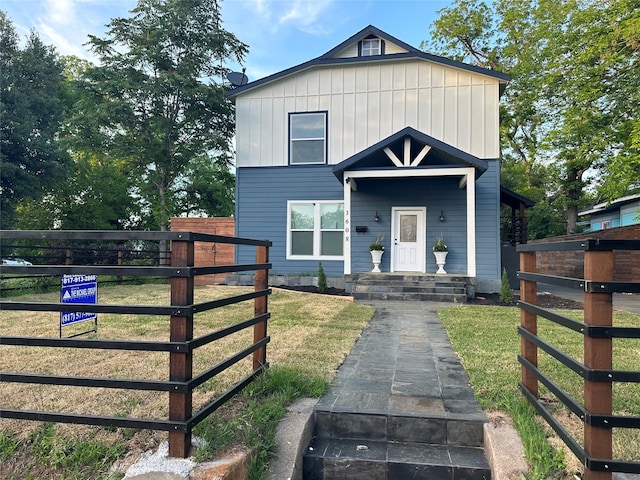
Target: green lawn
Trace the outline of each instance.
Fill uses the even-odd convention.
[[[559,457],[540,442],[544,442],[545,433],[538,431],[532,412],[532,408],[523,403],[517,386],[520,379],[521,369],[516,357],[520,352],[520,339],[515,330],[520,323],[520,311],[516,307],[456,306],[438,311],[455,350],[460,356],[480,403],[485,410],[505,410],[512,416],[528,451],[528,460],[534,471],[533,478],[542,478],[560,474],[557,470],[565,468]],[[539,336],[582,362],[583,339],[581,335],[539,317],[538,322]],[[544,353],[539,351],[539,368],[578,401],[582,400],[582,378],[577,375]],[[640,384],[614,384],[614,414],[640,417]],[[640,341],[614,339],[614,369],[640,371]],[[640,459],[640,431],[614,429],[614,458],[636,461]],[[548,391],[541,386],[540,392],[542,397],[550,401],[550,407],[570,431],[576,432],[576,424],[581,430],[581,423],[558,406]],[[640,315],[616,312],[614,316],[614,325],[640,327]],[[563,311],[565,315],[582,320],[582,311]],[[542,454],[540,449],[545,449],[546,453]]]
[[[271,340],[266,349],[271,368],[240,395],[197,427],[196,435],[209,439],[209,446],[198,453],[199,460],[209,460],[217,449],[232,445],[245,445],[257,452],[251,478],[259,479],[273,448],[275,428],[287,405],[297,397],[321,395],[371,317],[374,309],[342,298],[299,293],[275,289],[268,302],[271,318],[268,329]],[[150,450],[166,437],[166,433],[60,424],[55,425],[0,419],[0,458],[3,480],[34,479],[117,479],[123,476],[108,473],[112,462],[132,450]],[[0,371],[120,378],[168,379],[168,355],[158,352],[147,353],[103,350],[30,348],[0,345]],[[0,384],[1,405],[11,408],[150,418],[168,418],[168,395],[163,393],[4,383]],[[168,340],[169,320],[160,316],[100,314],[97,338],[112,339]],[[2,310],[0,314],[0,331],[4,335],[58,337],[59,313],[38,313]],[[99,301],[106,304],[170,305],[170,290],[168,285],[125,285],[100,288]],[[252,328],[197,350],[194,356],[194,369],[196,374],[230,356],[253,342]],[[253,301],[196,314],[194,322],[196,337],[252,317]],[[193,393],[194,412],[251,372],[251,358],[247,358],[203,385]],[[195,288],[196,303],[241,294],[252,288],[216,286]],[[11,300],[58,302],[59,292],[24,295]]]

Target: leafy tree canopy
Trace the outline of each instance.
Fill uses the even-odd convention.
[[[433,39],[423,43],[423,47],[489,68],[510,72],[512,79],[503,98],[501,133],[503,149],[503,165],[510,169],[505,178],[519,170],[525,181],[511,180],[530,191],[536,189],[536,176],[546,170],[546,201],[566,211],[567,232],[575,231],[578,210],[592,200],[593,192],[610,199],[640,190],[640,64],[640,0],[618,0],[614,2],[595,0],[495,0],[489,5],[479,0],[456,0],[452,7],[443,9],[432,28]],[[516,162],[522,165],[520,169],[513,168]]]
[[[13,228],[17,224],[16,209],[20,203],[30,200],[37,201],[47,188],[52,188],[64,181],[68,156],[57,141],[67,105],[68,98],[64,89],[63,64],[53,48],[43,44],[34,31],[30,34],[23,50],[18,45],[18,36],[13,25],[4,12],[0,11],[0,209],[0,223],[2,228]]]
[[[220,165],[228,166],[234,126],[233,107],[226,97],[221,80],[227,71],[225,62],[230,59],[241,62],[248,48],[232,34],[222,28],[218,0],[139,0],[130,17],[112,19],[105,38],[90,36],[89,47],[100,58],[100,65],[85,70],[80,87],[85,91],[73,123],[91,131],[87,136],[93,146],[98,146],[115,158],[127,159],[136,173],[137,191],[148,211],[147,224],[165,230],[172,215],[179,213],[179,192],[184,186],[186,173],[194,170],[192,164],[205,156]]]

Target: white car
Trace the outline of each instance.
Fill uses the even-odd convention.
[[[2,259],[2,264],[5,265],[32,265],[32,263],[28,261],[21,258],[17,258],[13,257],[15,258]]]

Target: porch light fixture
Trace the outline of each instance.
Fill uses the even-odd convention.
[[[380,218],[377,211],[376,212],[374,217],[374,221],[376,222],[379,222]]]
[[[442,222],[446,221],[445,220],[444,214],[442,209],[441,211],[441,215],[440,213],[439,220]]]

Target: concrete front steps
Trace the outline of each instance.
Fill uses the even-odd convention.
[[[434,301],[457,303],[466,303],[469,298],[473,298],[475,292],[468,277],[448,275],[411,274],[393,273],[355,273],[345,277],[345,283],[356,301],[381,300]]]
[[[491,471],[482,446],[484,417],[472,420],[462,416],[458,419],[446,418],[387,417],[376,415],[343,414],[332,413],[328,419],[316,418],[317,434],[303,458],[303,480],[399,480],[405,479],[422,480],[491,480]]]

